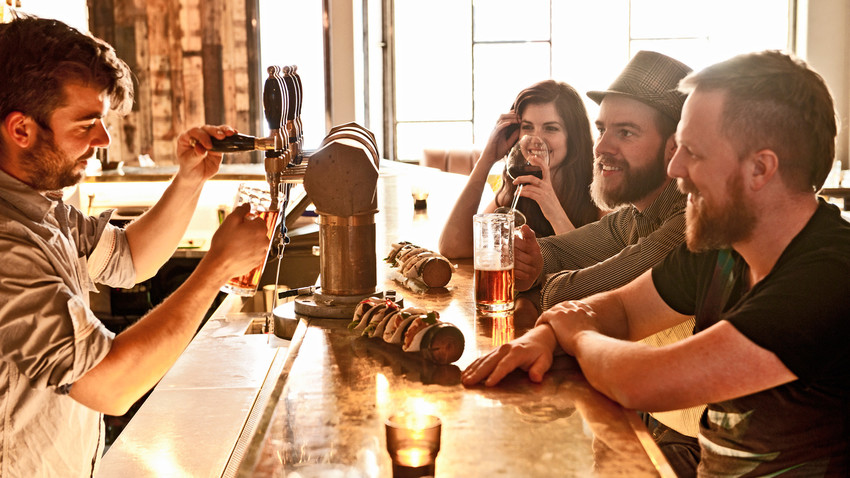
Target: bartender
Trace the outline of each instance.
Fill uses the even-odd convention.
[[[210,249],[191,276],[167,300],[117,337],[106,329],[89,308],[88,295],[96,281],[114,287],[128,287],[153,275],[173,253],[189,222],[205,182],[218,171],[222,155],[209,152],[212,137],[221,139],[236,132],[228,126],[201,126],[182,133],[177,140],[178,172],[156,205],[123,230],[109,224],[109,212],[93,218],[62,202],[61,188],[77,184],[96,147],[108,147],[110,139],[104,123],[107,112],[128,113],[132,103],[131,72],[111,46],[55,20],[22,17],[0,26],[0,120],[0,250],[5,268],[0,285],[0,374],[0,405],[6,411],[0,419],[0,466],[7,476],[93,476],[103,449],[104,426],[102,413],[120,415],[162,378],[189,342],[225,280],[246,272],[263,259],[268,243],[264,222],[246,217],[247,207],[236,208],[214,235]]]

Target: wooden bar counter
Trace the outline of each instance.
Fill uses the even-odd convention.
[[[438,365],[377,339],[358,337],[347,329],[348,320],[304,318],[293,338],[281,377],[239,468],[239,476],[278,477],[298,472],[298,476],[391,476],[391,462],[386,451],[384,420],[397,411],[413,411],[437,415],[442,421],[442,446],[436,461],[437,477],[514,477],[587,476],[593,474],[628,476],[673,475],[634,411],[626,410],[590,388],[573,359],[564,356],[541,384],[532,383],[522,371],[513,374],[497,387],[464,388],[460,383],[461,370],[479,356],[527,330],[537,317],[520,314],[493,318],[475,315],[474,309],[472,260],[462,260],[445,289],[415,290],[392,279],[397,276],[382,262],[378,265],[379,290],[396,290],[404,299],[404,305],[439,311],[441,320],[453,323],[463,332],[466,344],[462,357],[452,365]],[[385,161],[379,183],[379,213],[376,221],[379,262],[387,254],[392,243],[405,240],[436,251],[440,230],[467,177]],[[422,186],[431,191],[426,211],[414,211],[411,187]]]
[[[404,410],[436,415],[442,420],[441,449],[436,460],[436,477],[494,477],[675,476],[634,411],[624,409],[590,387],[573,359],[560,356],[541,384],[532,383],[522,371],[512,373],[499,386],[466,388],[460,384],[460,372],[478,357],[528,330],[536,316],[520,312],[498,317],[482,317],[474,312],[472,260],[452,261],[458,265],[447,287],[435,289],[412,288],[395,280],[399,276],[382,261],[393,243],[406,240],[435,251],[442,226],[467,177],[385,160],[381,165],[376,222],[378,290],[396,290],[406,305],[438,311],[442,320],[456,325],[464,335],[465,347],[461,358],[451,365],[438,365],[379,340],[358,337],[346,328],[350,320],[297,317],[290,302],[275,311],[298,324],[290,341],[283,340],[277,354],[232,354],[233,360],[258,357],[253,385],[244,392],[254,401],[251,409],[232,410],[232,422],[244,423],[235,444],[232,431],[223,435],[214,421],[205,428],[204,415],[192,417],[193,404],[141,410],[106,456],[100,476],[162,476],[153,465],[166,445],[158,428],[177,419],[192,426],[195,439],[180,436],[173,424],[168,429],[173,435],[169,457],[182,476],[299,477],[391,477],[391,463],[386,447],[384,423],[388,416]],[[235,310],[249,311],[253,301],[230,297],[204,328],[221,327],[223,318],[233,319]],[[426,210],[414,210],[411,190],[415,185],[430,190]],[[209,331],[203,330],[188,349],[218,350]],[[217,400],[212,390],[204,398],[193,395],[174,395],[176,400]],[[181,387],[171,371],[162,382],[173,390]],[[197,382],[182,357],[175,368]],[[165,395],[162,384],[153,392],[152,399]],[[225,388],[217,378],[208,388]],[[169,415],[168,407],[179,411],[180,416]],[[217,338],[243,343],[244,338]],[[231,451],[228,457],[220,456],[224,449]],[[205,361],[196,359],[199,368]]]

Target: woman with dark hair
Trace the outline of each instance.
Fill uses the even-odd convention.
[[[589,186],[592,180],[593,148],[590,125],[584,105],[577,91],[565,83],[547,80],[528,87],[519,93],[509,113],[501,115],[442,231],[439,246],[441,254],[451,258],[471,257],[473,248],[472,231],[472,217],[478,210],[482,193],[492,166],[506,155],[519,138],[526,135],[535,135],[544,139],[549,149],[549,165],[540,164],[543,171],[542,179],[532,176],[522,176],[513,181],[503,172],[501,189],[483,212],[492,212],[499,206],[510,206],[518,185],[524,183],[517,206],[538,238],[567,232],[599,219],[600,211],[591,200]]]

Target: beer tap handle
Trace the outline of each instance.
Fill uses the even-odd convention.
[[[290,121],[294,119],[296,111],[297,99],[296,97],[295,86],[291,72],[291,66],[285,66],[281,68],[281,77],[289,102],[284,115],[286,121]]]
[[[266,174],[266,179],[269,184],[272,202],[271,209],[277,210],[279,201],[281,178],[281,174],[289,162],[290,156],[287,142],[283,140],[281,133],[284,108],[289,104],[284,92],[282,82],[279,76],[280,68],[276,66],[271,66],[267,69],[269,76],[265,81],[263,96],[265,116],[275,143],[275,148],[265,153],[264,165]]]
[[[280,79],[277,73],[280,69],[276,66],[270,66],[268,70],[269,76],[264,84],[263,99],[265,116],[271,132],[270,136],[266,138],[260,138],[253,136],[241,134],[235,134],[222,139],[212,138],[212,152],[235,152],[260,150],[273,152],[286,149],[287,145],[281,139],[280,133],[283,115],[284,101]]]
[[[295,122],[298,138],[299,152],[303,152],[303,128],[301,120],[301,112],[303,100],[303,87],[300,76],[297,72],[297,65],[292,65],[292,75],[294,79],[296,87],[296,109]]]
[[[296,103],[295,114],[296,118],[299,118],[301,114],[302,103],[303,97],[303,86],[301,81],[300,76],[297,72],[297,65],[291,65],[291,75],[294,81],[296,92]]]
[[[223,139],[211,138],[212,147],[209,151],[225,153],[260,150],[269,151],[275,149],[275,142],[273,137],[267,138],[258,138],[253,136],[241,134],[234,134]]]
[[[283,104],[284,100],[280,80],[277,74],[280,69],[278,66],[274,65],[267,68],[269,75],[264,84],[263,96],[264,112],[270,130],[273,132],[281,129],[283,111]]]
[[[299,164],[301,157],[298,142],[298,135],[295,123],[297,101],[298,101],[295,82],[291,72],[291,66],[284,66],[281,70],[285,93],[288,99],[288,107],[285,112],[285,137],[288,143],[295,164]]]

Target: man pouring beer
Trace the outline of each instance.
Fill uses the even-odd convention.
[[[177,138],[178,171],[158,202],[124,230],[109,224],[110,211],[94,218],[63,202],[61,188],[77,184],[96,147],[107,147],[111,140],[105,125],[107,112],[127,113],[132,103],[131,71],[108,44],[55,20],[24,17],[0,26],[0,250],[3,266],[0,294],[0,398],[4,412],[0,418],[0,467],[4,476],[92,477],[103,452],[103,413],[120,415],[160,380],[188,344],[220,288],[230,277],[247,272],[261,260],[269,243],[263,221],[246,218],[247,207],[238,208],[223,221],[195,272],[159,306],[117,336],[106,329],[89,308],[88,295],[96,282],[126,288],[151,276],[172,255],[189,222],[205,182],[218,171],[222,155],[209,152],[212,137],[221,139],[236,132],[228,126],[205,126],[188,129]]]

